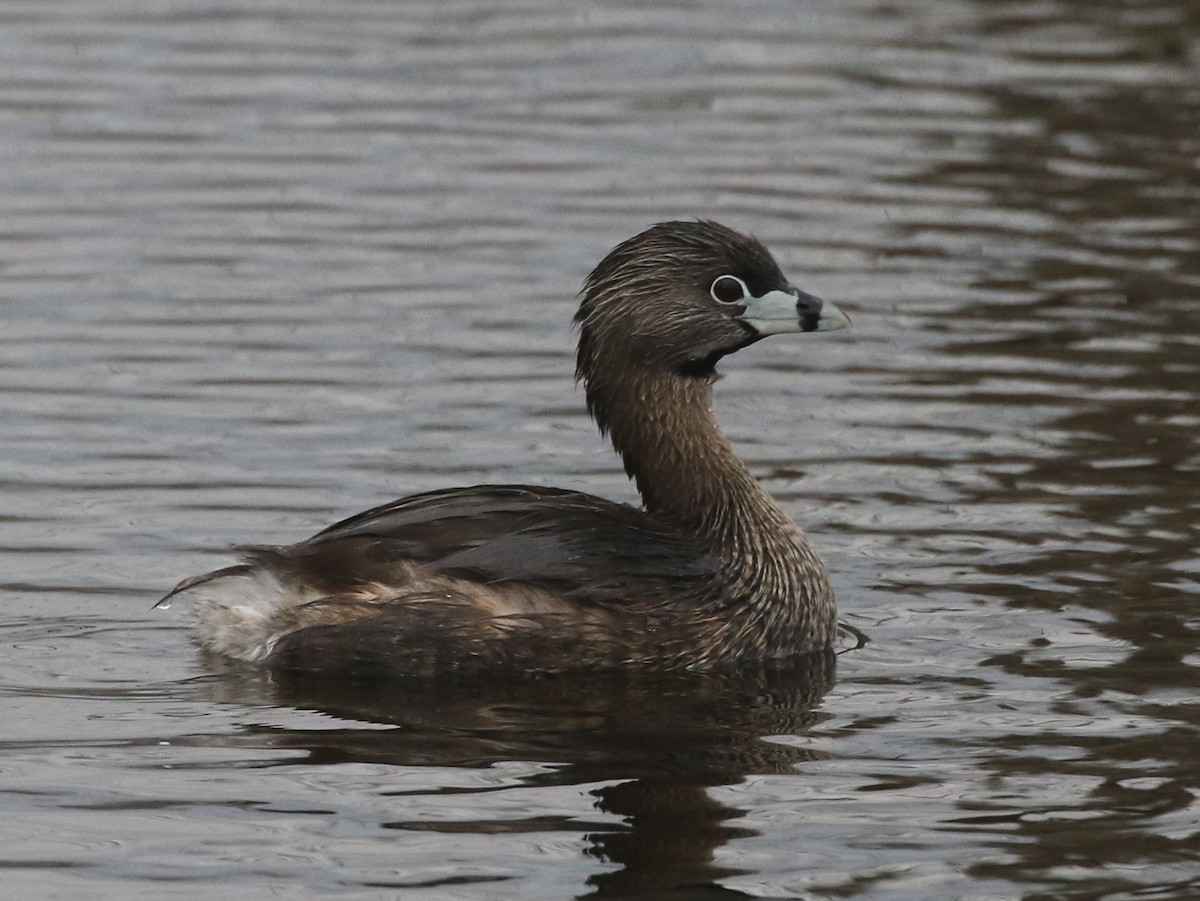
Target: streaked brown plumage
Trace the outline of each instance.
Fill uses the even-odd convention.
[[[199,643],[207,650],[236,660],[308,669],[375,669],[411,675],[502,670],[536,673],[629,666],[708,669],[746,662],[780,661],[827,646],[834,637],[835,606],[826,571],[802,534],[747,471],[719,430],[710,408],[714,366],[720,358],[770,334],[836,329],[849,323],[842,312],[790,286],[764,245],[714,222],[661,223],[617,246],[587,278],[578,315],[577,376],[585,386],[588,409],[620,454],[644,501],[643,511],[574,491],[526,486],[475,486],[416,495],[361,513],[293,546],[242,548],[243,562],[181,582],[165,599],[184,592],[196,598]]]

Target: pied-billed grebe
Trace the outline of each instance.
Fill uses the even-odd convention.
[[[526,486],[475,486],[419,494],[358,514],[292,546],[243,548],[241,563],[182,581],[160,603],[184,591],[196,598],[199,642],[205,649],[235,660],[310,669],[377,668],[400,674],[504,670],[534,673],[627,666],[709,669],[742,662],[779,661],[829,646],[835,633],[835,603],[826,570],[799,530],[744,467],[717,426],[710,407],[717,360],[770,334],[835,330],[849,325],[842,311],[792,287],[762,243],[711,221],[659,223],[613,249],[586,280],[578,313],[577,377],[585,385],[588,410],[621,456],[645,503],[641,510],[575,491]]]

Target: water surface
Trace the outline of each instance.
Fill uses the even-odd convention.
[[[1,860],[12,897],[362,897],[559,899],[565,897],[1190,898],[1200,892],[1200,169],[1200,13],[1189,1],[1107,2],[521,3],[116,2],[7,3],[0,12],[0,479]],[[698,214],[756,232],[803,287],[852,310],[855,332],[821,339],[775,338],[726,361],[717,399],[722,420],[756,474],[807,529],[834,572],[843,620],[872,641],[786,677],[554,680],[534,686],[403,686],[246,677],[202,660],[188,642],[185,612],[148,609],[178,577],[227,561],[229,544],[298,540],[335,518],[412,490],[514,479],[635,498],[571,386],[573,292],[604,251],[653,221]]]

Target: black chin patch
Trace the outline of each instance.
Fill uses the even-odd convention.
[[[716,364],[724,354],[723,352],[715,352],[705,357],[684,362],[676,371],[685,378],[711,380],[715,377],[715,368]]]
[[[737,318],[731,320],[741,327],[743,334],[742,338],[729,346],[714,351],[704,356],[688,360],[676,367],[675,371],[680,375],[689,378],[699,378],[711,381],[716,379],[715,367],[718,361],[723,357],[759,341],[763,337],[749,324]]]

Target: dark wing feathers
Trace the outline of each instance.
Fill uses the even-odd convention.
[[[527,486],[480,486],[432,492],[408,497],[349,518],[290,548],[252,550],[249,557],[268,566],[276,553],[286,559],[288,568],[317,589],[333,593],[370,582],[386,583],[406,561],[416,561],[436,571],[489,583],[516,582],[542,587],[578,602],[617,602],[634,599],[643,602],[687,592],[688,584],[705,585],[719,570],[719,562],[683,536],[657,523],[640,510],[574,491]]]

